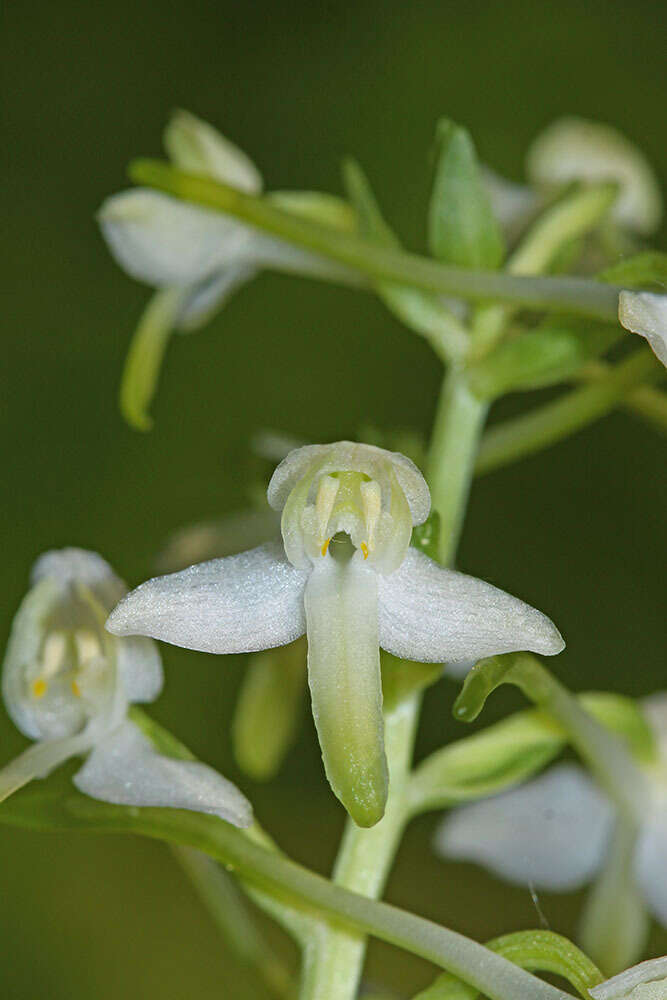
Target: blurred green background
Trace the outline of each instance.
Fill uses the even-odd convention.
[[[105,196],[125,186],[124,166],[135,154],[159,154],[161,129],[171,108],[182,105],[214,123],[256,159],[270,187],[340,190],[339,163],[344,153],[356,154],[370,174],[387,215],[414,248],[422,248],[432,135],[437,117],[444,113],[470,126],[484,160],[520,180],[525,147],[537,130],[559,113],[574,112],[614,123],[640,143],[665,181],[667,171],[664,131],[664,25],[655,2],[457,3],[361,0],[357,4],[122,0],[109,4],[40,2],[9,4],[5,11],[5,277],[8,289],[3,355],[1,632],[4,638],[38,552],[70,543],[100,550],[131,583],[150,573],[155,552],[175,527],[242,506],[248,484],[247,440],[252,431],[269,426],[317,441],[349,436],[363,422],[428,430],[441,372],[424,344],[397,325],[370,296],[294,279],[266,275],[242,290],[209,328],[171,343],[155,409],[156,429],[146,437],[124,427],[116,408],[117,381],[129,337],[148,293],[117,270],[97,233],[92,215]],[[612,687],[638,696],[664,686],[665,442],[631,416],[615,415],[567,442],[475,484],[459,565],[500,585],[553,615],[569,642],[555,669],[574,689]],[[36,835],[0,828],[3,886],[0,914],[1,996],[19,1000],[255,997],[253,982],[226,954],[185,879],[163,846],[131,839]],[[388,891],[391,900],[481,938],[539,923],[528,892],[502,885],[471,866],[444,866],[429,853],[434,817],[411,826]],[[302,734],[278,780],[266,788],[241,780],[262,821],[293,856],[323,871],[330,866],[343,817],[323,780],[312,723],[305,713]],[[241,656],[222,659],[165,648],[168,685],[152,712],[205,759],[239,780],[230,752],[229,723],[244,664]],[[368,976],[407,994],[429,981],[430,967],[375,942]],[[419,753],[463,731],[449,716],[455,686],[442,682],[428,696]],[[552,929],[572,933],[581,897],[543,896],[540,903]],[[3,713],[0,728],[3,762],[25,745]],[[486,720],[521,703],[509,696],[493,701]],[[653,931],[651,953],[666,951],[666,936]]]

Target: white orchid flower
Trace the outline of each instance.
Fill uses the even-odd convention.
[[[667,1000],[667,955],[659,958],[645,961],[588,990],[593,1000]]]
[[[156,645],[148,638],[117,639],[104,630],[105,616],[128,589],[99,555],[77,548],[48,552],[37,560],[32,573],[32,585],[16,614],[3,667],[3,694],[7,709],[16,726],[36,743],[0,771],[0,801],[33,779],[43,777],[70,757],[88,756],[73,780],[78,789],[93,797],[117,804],[181,808],[214,814],[238,826],[249,826],[253,814],[249,803],[237,788],[211,768],[200,763],[173,759],[156,753],[151,742],[127,716],[129,704],[153,701],[164,683],[160,658]]]
[[[628,896],[635,891],[655,917],[667,928],[667,693],[646,699],[643,706],[656,741],[657,759],[653,764],[638,764],[638,796],[628,863],[624,849],[615,849],[613,833],[617,819],[615,808],[582,768],[572,764],[557,765],[538,778],[506,793],[452,810],[436,832],[435,847],[442,856],[480,863],[501,877],[516,884],[557,891],[572,890],[591,880],[605,866],[612,865],[626,884],[617,891]],[[643,932],[638,926],[634,931],[621,932],[629,938],[616,946],[635,950]]]
[[[636,292],[625,290],[620,293],[619,300],[619,321],[624,328],[645,338],[656,356],[663,365],[667,367],[667,295],[642,291]]]
[[[659,183],[651,166],[642,152],[626,137],[611,126],[575,117],[565,117],[555,121],[537,136],[530,148],[527,157],[527,172],[530,183],[537,189],[548,190],[575,181],[598,183],[604,181],[616,181],[620,186],[619,196],[612,210],[614,216],[620,224],[643,235],[651,234],[660,224],[663,208]]]
[[[266,268],[349,283],[358,280],[350,269],[266,235],[230,217],[145,188],[135,188],[104,200],[97,217],[104,237],[117,263],[131,276],[159,289],[140,322],[130,354],[121,398],[126,416],[138,427],[150,426],[145,410],[154,389],[161,359],[171,329],[195,330],[209,320],[241,285],[253,278],[260,269]],[[188,172],[203,175],[249,194],[260,194],[264,182],[250,158],[209,124],[184,111],[176,111],[165,131],[164,144],[172,164]],[[353,229],[355,219],[349,206],[339,198],[315,192],[274,192],[267,196],[280,208],[310,217],[334,228]]]
[[[112,613],[106,626],[116,635],[149,635],[184,647],[216,653],[240,653],[282,645],[307,633],[309,681],[313,708],[327,775],[333,789],[358,824],[370,826],[383,816],[388,782],[384,752],[379,647],[403,658],[434,662],[479,658],[495,653],[523,649],[554,655],[563,648],[562,638],[547,616],[481,580],[442,568],[410,545],[412,526],[426,520],[430,506],[429,490],[419,470],[405,456],[368,445],[341,442],[330,445],[309,445],[291,452],[276,469],[268,488],[269,504],[282,512],[282,539],[234,556],[202,563],[180,572],[150,580],[131,592]]]

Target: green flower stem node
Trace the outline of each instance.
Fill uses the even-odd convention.
[[[488,948],[524,969],[552,973],[564,977],[587,1000],[589,996],[588,990],[603,981],[603,975],[584,953],[565,937],[547,930],[529,930],[506,935],[493,939],[486,944]],[[412,1000],[477,1000],[478,992],[472,987],[446,973],[438,977],[430,987],[416,995]]]
[[[438,122],[436,133],[436,161],[433,187],[428,212],[428,242],[433,255],[444,262],[464,267],[493,270],[501,264],[505,253],[503,238],[498,224],[493,214],[489,198],[481,177],[475,149],[468,130],[447,119]]]
[[[136,160],[128,167],[132,181],[164,191],[174,196],[230,215],[287,241],[314,251],[364,273],[372,280],[389,281],[447,295],[474,300],[500,300],[526,307],[554,311],[569,311],[608,321],[617,319],[619,288],[601,282],[575,277],[526,277],[447,266],[420,256],[374,245],[367,240],[283,211],[264,198],[243,193],[228,186],[196,175],[188,174],[160,161]]]
[[[232,737],[235,756],[238,764],[249,777],[259,781],[269,780],[277,773],[296,735],[306,688],[306,640],[302,638],[288,645],[252,654],[245,672],[233,720]]]

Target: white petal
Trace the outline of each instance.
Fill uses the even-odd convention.
[[[120,639],[116,648],[117,664],[126,700],[132,703],[145,703],[154,701],[161,691],[163,683],[162,665],[159,651],[155,643],[149,638],[131,636]]]
[[[51,576],[40,580],[25,596],[14,618],[3,664],[2,681],[3,696],[8,713],[19,730],[32,739],[40,739],[41,729],[33,710],[35,703],[26,693],[26,666],[38,659],[46,632],[48,621],[58,607],[62,597],[61,585]]]
[[[435,849],[446,857],[478,862],[507,880],[518,884],[552,890],[571,890],[589,880],[602,864],[612,822],[612,808],[583,771],[574,765],[562,765],[552,769],[538,779],[498,796],[456,809],[444,821],[436,833]]]
[[[308,674],[313,711],[327,776],[333,790],[358,825],[371,826],[382,817],[386,801],[388,780],[383,738],[382,696],[377,624],[377,574],[365,566],[361,554],[357,552],[347,563],[339,562],[329,555],[319,559],[308,579],[305,595],[308,635]]]
[[[589,989],[590,996],[595,1000],[642,1000],[664,1000],[667,995],[667,956],[647,960],[627,970],[597,986]],[[655,986],[655,991],[633,991],[644,984]]]
[[[379,579],[380,646],[400,658],[431,662],[465,661],[511,651],[528,650],[546,655],[554,655],[563,649],[564,643],[556,627],[545,615],[516,598],[479,579],[443,568],[416,549],[410,548],[402,565],[390,575]]]
[[[430,494],[423,476],[415,464],[402,454],[369,445],[346,441],[325,445],[306,445],[291,452],[276,469],[270,481],[267,493],[269,503],[276,511],[283,508],[292,489],[314,463],[318,463],[318,471],[322,474],[338,471],[356,471],[365,473],[372,478],[380,478],[384,475],[387,462],[393,466],[397,479],[409,505],[414,524],[420,524],[428,517],[430,506]]]
[[[187,111],[178,110],[173,115],[165,130],[164,145],[172,162],[185,171],[211,177],[239,190],[251,194],[259,193],[262,188],[262,178],[254,164],[246,154],[211,125]]]
[[[659,224],[662,213],[662,200],[659,184],[650,165],[641,151],[622,134],[610,126],[573,117],[566,117],[556,121],[537,137],[528,153],[527,170],[532,184],[549,187],[578,180],[596,182],[611,180],[620,183],[621,192],[614,208],[616,218],[629,227],[643,233],[651,233]]]
[[[84,753],[90,748],[92,740],[90,729],[74,736],[62,739],[39,742],[30,747],[0,770],[0,802],[34,779],[44,777],[71,757]]]
[[[636,876],[646,899],[648,907],[663,926],[667,928],[667,810],[657,810],[655,814],[642,830],[639,841],[635,861]]]
[[[187,648],[216,653],[250,652],[291,642],[305,632],[303,591],[308,574],[293,567],[287,560],[281,543],[277,541],[234,556],[194,565],[183,571],[149,580],[126,596],[108,618],[107,628],[116,635],[146,635]]]
[[[667,295],[657,294],[646,292],[633,292],[625,290],[619,294],[619,321],[624,328],[645,338],[656,356],[667,367]]]
[[[191,289],[179,315],[176,326],[180,330],[189,332],[202,326],[220,310],[239,288],[254,278],[257,272],[255,267],[247,264],[234,265],[215,272]]]
[[[166,807],[192,810],[215,815],[239,827],[248,827],[252,821],[252,810],[249,802],[235,786],[208,766],[197,762],[179,760],[158,754],[150,742],[134,724],[128,722],[118,728],[95,748],[82,768],[74,778],[74,782],[81,791],[97,799],[123,805]]]
[[[110,565],[96,552],[73,547],[63,549],[47,551],[36,560],[31,571],[31,582],[35,584],[46,578],[52,578],[65,588],[69,585],[83,585],[93,594],[106,610],[110,610],[127,590],[126,584],[114,572]]]
[[[203,280],[219,269],[244,262],[247,249],[253,235],[248,229],[218,213],[208,211],[147,189],[138,188],[111,197],[104,202],[97,216],[104,236],[117,263],[132,276],[151,285],[189,285]]]

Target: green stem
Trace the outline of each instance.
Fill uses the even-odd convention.
[[[478,271],[442,265],[430,259],[373,244],[352,234],[342,232],[277,208],[264,198],[247,194],[213,180],[186,173],[160,161],[136,160],[129,167],[130,176],[136,183],[148,185],[183,199],[235,217],[263,231],[347,265],[366,274],[375,281],[388,281],[473,300],[495,299],[534,309],[566,311],[610,321],[617,321],[619,288],[602,282],[574,277],[527,277],[496,272]]]
[[[453,561],[461,530],[475,463],[476,451],[488,409],[488,402],[479,399],[469,390],[464,373],[452,365],[443,381],[437,409],[427,463],[427,477],[430,486],[433,506],[440,518],[440,531],[437,556],[442,564],[447,565]]]
[[[333,880],[338,885],[358,892],[372,899],[378,899],[382,893],[388,873],[401,840],[408,814],[406,791],[421,700],[421,693],[416,693],[385,714],[385,746],[390,776],[389,795],[384,818],[372,828],[362,829],[348,819],[334,869]],[[365,935],[322,922],[319,926],[315,946],[305,954],[300,1000],[314,1000],[326,996],[340,1000],[352,1000],[356,997],[366,950]]]
[[[492,1000],[572,1000],[571,996],[526,972],[463,935],[385,903],[372,900],[343,888],[254,842],[251,838],[224,822],[212,824],[208,815],[173,809],[123,809],[77,795],[66,804],[71,815],[86,822],[89,829],[98,829],[102,832],[133,832],[167,841],[185,843],[215,858],[247,883],[284,900],[298,910],[324,913],[332,920],[393,944],[425,959],[468,982]]]
[[[614,409],[643,381],[660,375],[661,369],[652,352],[642,349],[617,365],[609,373],[607,377],[571,391],[556,400],[515,419],[504,422],[488,430],[482,439],[475,468],[477,474],[485,473],[540,450],[566,437]]]
[[[250,915],[236,884],[217,863],[205,854],[186,846],[173,844],[172,851],[188,876],[224,939],[242,964],[258,974],[273,997],[286,998],[292,996],[292,977],[282,959],[270,946],[258,929]]]

